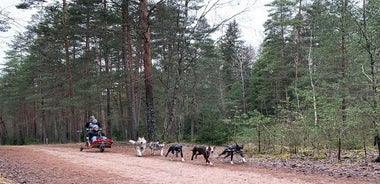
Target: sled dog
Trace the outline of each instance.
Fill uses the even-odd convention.
[[[131,143],[132,143],[136,151],[136,155],[140,157],[143,156],[144,153],[146,148],[147,143],[144,137],[138,137],[137,141],[131,140],[128,141]]]

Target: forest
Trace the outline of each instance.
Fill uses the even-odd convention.
[[[68,143],[82,141],[84,125],[90,115],[94,115],[101,121],[108,136],[120,141],[144,136],[149,140],[163,140],[169,142],[187,142],[220,145],[236,142],[253,145],[250,151],[261,153],[293,153],[334,149],[363,150],[373,149],[373,139],[379,132],[378,66],[380,61],[380,2],[376,0],[278,0],[268,1],[269,17],[265,24],[265,38],[259,49],[255,48],[242,39],[239,23],[232,17],[211,27],[206,17],[208,11],[203,0],[57,0],[47,6],[43,0],[27,0],[16,7],[23,9],[29,9],[44,6],[32,19],[25,32],[14,37],[6,57],[6,62],[0,76],[0,144]],[[1,31],[7,31],[7,19],[0,22]],[[215,31],[223,30],[222,36],[216,39],[211,36]]]

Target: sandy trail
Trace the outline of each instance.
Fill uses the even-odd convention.
[[[324,177],[315,175],[307,175],[300,173],[282,171],[266,169],[259,169],[249,164],[236,164],[232,165],[227,162],[213,159],[215,166],[206,165],[202,157],[192,161],[190,151],[185,152],[185,162],[181,162],[179,158],[172,160],[168,157],[145,155],[141,157],[134,156],[134,150],[127,146],[115,146],[106,150],[102,153],[97,149],[90,149],[79,152],[79,145],[34,145],[32,146],[0,146],[0,173],[13,181],[12,183],[62,183],[145,183],[153,184],[174,183],[182,184],[193,183],[209,183],[228,184],[232,183],[267,184],[279,183],[284,184],[343,183],[361,183],[345,178]],[[184,148],[184,150],[189,150],[192,148]]]

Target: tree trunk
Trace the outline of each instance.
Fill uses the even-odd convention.
[[[104,119],[105,124],[105,128],[103,128],[103,131],[107,133],[105,134],[111,137],[112,137],[113,133],[112,123],[111,118],[111,91],[110,87],[107,86],[106,91],[106,110],[105,108],[106,113]],[[111,75],[111,67],[110,65],[109,50],[107,46],[104,51],[105,71],[107,75]],[[105,41],[109,39],[108,34],[108,24],[107,19],[105,19],[103,27],[104,37]],[[103,0],[103,11],[105,16],[109,15],[108,14],[107,5],[107,0]],[[101,101],[101,97],[100,95],[100,99]],[[98,63],[101,63],[101,59],[100,62]]]
[[[123,61],[124,67],[128,74],[128,78],[126,81],[126,85],[128,101],[129,101],[127,108],[128,120],[128,130],[129,138],[135,140],[137,139],[137,125],[136,110],[135,83],[135,79],[133,63],[132,46],[132,41],[130,21],[129,12],[129,1],[125,1],[123,7],[123,31],[124,35],[123,40],[124,38],[123,51]]]
[[[338,160],[341,161],[341,149],[342,151],[341,144],[342,146],[341,141],[341,134],[339,131],[338,144],[338,153],[337,157],[338,155]]]
[[[308,57],[308,68],[309,72],[310,84],[312,92],[313,105],[314,117],[314,125],[316,126],[318,123],[318,117],[317,108],[316,95],[314,83],[313,76],[314,71],[313,69],[314,63],[311,56],[313,44],[313,35],[311,30],[310,39],[310,43]]]
[[[126,116],[124,112],[123,103],[123,99],[122,95],[123,96],[121,92],[119,92],[117,96],[117,100],[114,100],[118,102],[118,110],[120,119],[119,120],[120,124],[119,122],[119,131],[120,135],[126,135],[124,136],[125,138],[129,137],[128,133],[126,129],[126,120],[125,122]]]
[[[240,76],[242,88],[242,93],[243,113],[247,113],[247,106],[246,91],[246,87],[244,74],[244,70],[242,58],[240,58],[238,54],[235,51],[234,55],[235,54],[237,59],[239,63]]]
[[[64,40],[65,59],[66,67],[66,77],[68,85],[68,90],[66,94],[66,97],[72,97],[74,94],[74,89],[73,85],[71,60],[70,59],[69,44],[68,35],[65,35]],[[62,22],[64,28],[66,29],[67,13],[67,5],[66,0],[62,0],[62,11],[63,15]],[[71,128],[66,130],[68,132],[66,136],[70,137],[69,138],[70,141],[72,136],[71,137],[72,127],[73,121],[72,121],[66,116],[65,120],[64,118],[66,125],[67,123],[67,128]]]
[[[67,96],[71,97],[74,93],[74,90],[72,81],[72,77],[71,64],[69,50],[68,36],[66,35],[65,34],[64,41],[65,58],[66,66],[66,71],[68,83],[68,91]],[[62,7],[63,16],[62,21],[64,27],[66,27],[66,17],[67,12],[66,8],[67,8],[66,0],[63,0]]]
[[[301,30],[302,26],[301,25],[302,19],[301,15],[302,5],[302,0],[299,0],[298,15],[298,21],[296,26],[297,36],[296,38],[297,48],[295,62],[295,74],[294,87],[294,91],[297,103],[297,112],[300,112],[300,103],[298,95],[298,84],[299,70],[299,66],[300,66],[302,62],[301,55],[302,57],[301,42],[302,40],[301,35]]]
[[[6,132],[6,128],[4,120],[3,122],[2,114],[0,114],[0,145],[1,145],[5,144]]]
[[[261,153],[261,130],[260,125],[257,125],[258,137],[258,153]]]
[[[357,23],[360,29],[362,36],[364,37],[365,43],[364,47],[368,54],[370,61],[371,72],[371,76],[370,77],[365,74],[371,82],[372,91],[373,95],[372,102],[373,117],[372,121],[373,125],[378,132],[378,124],[377,103],[378,98],[377,97],[377,85],[378,81],[376,75],[377,77],[377,64],[374,58],[375,54],[376,53],[378,49],[371,46],[376,44],[371,43],[372,39],[368,37],[367,27],[366,4],[366,0],[363,0],[363,13],[362,18],[363,22],[362,24],[358,22]],[[364,72],[364,68],[363,71]]]
[[[191,140],[194,140],[195,126],[197,119],[197,112],[196,112],[198,108],[197,98],[195,93],[194,92],[192,99],[192,101],[190,105],[190,119],[191,123],[190,128]]]
[[[342,87],[340,92],[342,101],[341,102],[341,109],[342,117],[341,115],[342,121],[342,127],[346,124],[347,114],[346,110],[347,108],[347,99],[346,93],[347,89],[346,74],[348,65],[348,61],[347,57],[345,27],[346,16],[347,0],[341,0],[342,5],[341,14],[341,52],[342,60],[341,67]],[[340,162],[341,156],[341,141],[343,133],[341,129],[342,129],[341,127],[339,131],[338,146],[338,159]]]
[[[147,0],[140,0],[141,21],[143,30],[143,41],[144,53],[143,57],[144,65],[145,85],[146,95],[147,124],[148,140],[153,140],[155,132],[154,112],[153,95],[152,72],[151,50],[150,35],[150,30],[148,13]]]

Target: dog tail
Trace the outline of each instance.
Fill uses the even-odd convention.
[[[136,142],[137,141],[131,140],[129,140],[130,143],[135,144]]]

